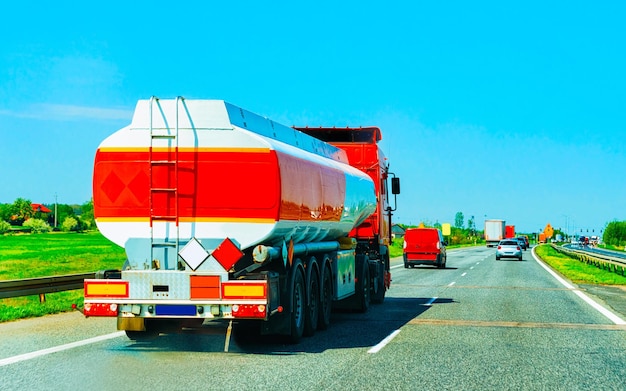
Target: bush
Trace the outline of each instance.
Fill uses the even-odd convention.
[[[66,217],[63,222],[61,226],[62,231],[66,232],[73,231],[77,230],[79,228],[79,224],[77,220],[75,218],[71,217]]]
[[[43,220],[40,219],[30,218],[23,223],[23,226],[31,228],[31,232],[36,233],[50,232],[51,228],[49,224]]]
[[[3,234],[8,232],[11,230],[11,226],[8,222],[4,221],[0,221],[0,234]]]

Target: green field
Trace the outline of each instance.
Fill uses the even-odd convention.
[[[120,269],[126,259],[124,250],[103,237],[99,232],[89,232],[87,233],[58,233],[5,235],[0,237],[0,280],[7,280],[80,273],[93,272],[106,269]],[[0,321],[5,321],[67,311],[71,310],[72,303],[82,307],[83,297],[83,290],[71,291],[47,294],[45,303],[40,303],[39,296],[31,296],[6,299],[0,299]]]

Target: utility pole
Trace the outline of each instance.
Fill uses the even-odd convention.
[[[54,219],[54,228],[58,227],[57,226],[57,193],[55,193],[55,202]]]

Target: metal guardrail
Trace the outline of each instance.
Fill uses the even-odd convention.
[[[42,302],[45,301],[45,294],[70,290],[83,289],[85,279],[95,278],[96,273],[84,273],[78,274],[44,277],[16,280],[10,280],[0,281],[0,298],[9,298],[33,295],[39,295]]]
[[[583,251],[570,249],[552,244],[550,245],[557,251],[570,257],[602,269],[619,274],[626,277],[626,264],[623,259],[597,254],[593,254]]]

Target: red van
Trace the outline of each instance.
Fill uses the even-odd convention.
[[[446,243],[440,230],[436,228],[410,228],[405,231],[403,249],[404,267],[407,268],[417,265],[432,265],[438,268],[445,268],[447,256],[446,253]]]

